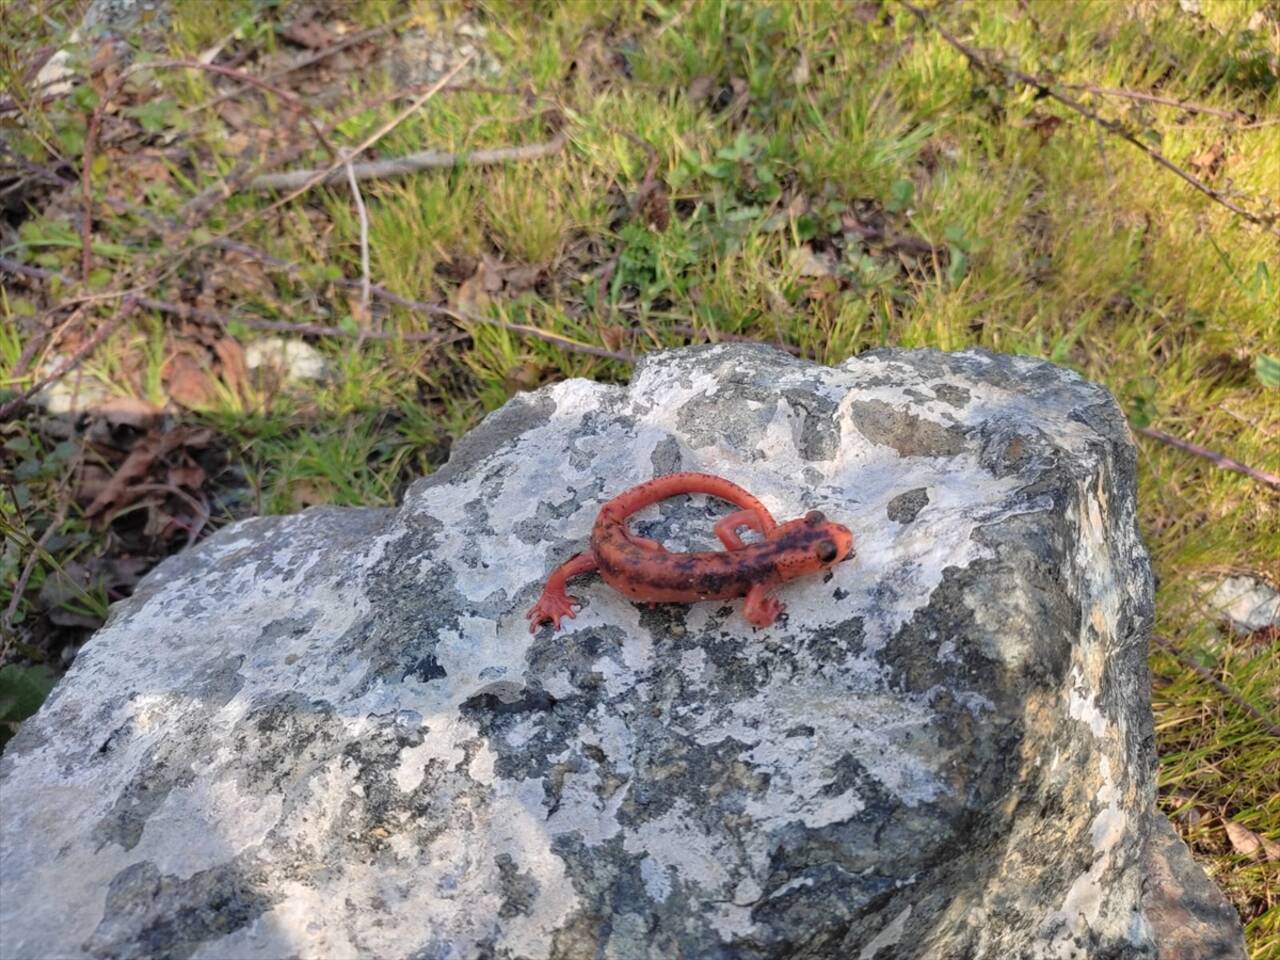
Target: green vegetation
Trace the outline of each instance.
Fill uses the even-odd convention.
[[[537,144],[563,132],[565,149],[539,160],[428,171],[404,179],[364,181],[372,280],[397,293],[629,354],[729,334],[781,343],[826,362],[882,345],[989,348],[1048,357],[1110,387],[1132,418],[1272,472],[1280,472],[1280,249],[1274,229],[1249,223],[1118,137],[999,71],[982,71],[898,3],[423,3],[333,7],[352,34],[410,15],[376,43],[271,81],[301,99],[337,147],[357,144],[407,105],[382,61],[411,30],[477,46],[501,71],[458,78],[519,91],[462,89],[438,94],[376,144],[377,155]],[[254,89],[203,107],[235,84],[203,71],[170,68],[133,74],[106,115],[90,171],[95,215],[92,270],[80,288],[79,170],[92,112],[109,92],[102,76],[47,104],[33,103],[22,59],[70,18],[73,4],[50,4],[51,16],[0,26],[0,79],[21,106],[0,128],[32,188],[26,210],[0,238],[0,255],[58,272],[66,281],[5,281],[0,298],[0,391],[30,388],[47,350],[66,356],[88,337],[73,324],[56,348],[41,338],[71,314],[46,310],[71,297],[100,294],[75,323],[106,322],[128,285],[145,282],[154,298],[222,312],[227,330],[139,309],[79,369],[82,384],[180,411],[193,432],[182,447],[188,495],[203,488],[210,527],[242,513],[291,511],[312,503],[384,504],[446,457],[448,443],[514,392],[573,375],[623,381],[630,366],[487,323],[432,318],[386,303],[371,312],[342,280],[360,278],[360,220],[349,189],[339,182],[268,211],[276,197],[239,190],[192,213],[191,201],[255,157],[299,147],[285,168],[329,163],[311,129],[279,95]],[[1276,635],[1222,632],[1197,598],[1201,579],[1246,571],[1280,585],[1280,497],[1263,486],[1171,447],[1140,438],[1141,525],[1159,574],[1156,632],[1170,643],[1151,655],[1163,806],[1243,914],[1254,958],[1280,954],[1280,862],[1241,852],[1228,823],[1280,844],[1280,742],[1238,700],[1272,710],[1280,692]],[[997,63],[1048,79],[1241,207],[1266,217],[1280,180],[1280,8],[1263,0],[1200,0],[1196,3],[993,1],[930,9],[936,23]],[[0,593],[0,608],[13,607],[16,634],[0,655],[0,711],[44,682],[15,672],[56,657],[65,634],[129,587],[89,560],[181,548],[190,529],[161,528],[163,508],[132,504],[152,536],[86,515],[85,465],[119,469],[97,446],[53,437],[36,418],[0,424],[5,522],[0,584],[31,568],[24,591]],[[299,51],[287,42],[288,3],[180,3],[154,54],[190,59],[220,43],[254,76]],[[325,378],[282,386],[246,369],[243,350],[262,337],[260,321],[324,324],[340,335],[307,338],[329,363]],[[458,332],[469,336],[444,344],[361,338],[356,333]],[[297,266],[286,272],[209,241],[223,234]],[[1072,84],[1153,94],[1191,107],[1093,93]],[[471,41],[451,33],[458,17],[485,30]],[[151,428],[125,423],[121,451]],[[1231,692],[1227,696],[1187,664],[1208,668]],[[58,171],[68,185],[38,180],[37,169]]]

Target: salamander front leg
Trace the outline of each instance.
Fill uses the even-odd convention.
[[[556,630],[560,629],[562,619],[575,617],[574,606],[581,606],[579,599],[567,595],[565,587],[569,578],[594,571],[598,567],[594,555],[589,551],[574,557],[555,570],[548,579],[539,599],[529,610],[526,615],[530,620],[530,632],[534,634],[540,624],[550,621]]]
[[[785,605],[776,599],[767,595],[767,591],[775,584],[767,583],[754,585],[747,594],[744,609],[744,615],[751,624],[758,627],[768,627],[785,611]]]
[[[722,518],[713,528],[714,532],[729,551],[743,548],[746,544],[737,536],[737,530],[744,526],[762,534],[766,533],[755,510],[741,510]]]

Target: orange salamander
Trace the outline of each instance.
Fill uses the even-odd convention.
[[[732,482],[710,474],[683,472],[657,478],[624,491],[601,507],[592,531],[589,550],[570,559],[550,575],[539,599],[527,613],[531,633],[548,620],[559,630],[562,618],[572,618],[580,602],[566,593],[566,582],[572,577],[598,570],[605,583],[634,600],[652,603],[682,603],[745,596],[744,614],[749,622],[758,627],[770,626],[783,611],[785,606],[767,593],[779,584],[829,568],[853,555],[853,535],[848,528],[830,521],[819,511],[810,511],[801,518],[778,524],[759,500]],[[713,530],[726,548],[724,552],[670,552],[657,542],[632,534],[625,519],[643,508],[673,496],[698,492],[723,499],[741,508],[716,523]],[[758,542],[744,543],[736,532],[746,526],[763,536]]]

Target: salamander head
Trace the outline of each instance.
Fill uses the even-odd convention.
[[[804,517],[778,525],[769,535],[768,540],[782,545],[776,563],[780,580],[786,581],[830,568],[854,555],[852,532],[844,526],[830,521],[820,511],[810,511]]]

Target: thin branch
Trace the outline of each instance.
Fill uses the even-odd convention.
[[[1013,78],[1035,89],[1039,95],[1051,98],[1134,146],[1155,162],[1170,171],[1213,200],[1250,222],[1280,237],[1280,227],[1275,226],[1275,216],[1255,213],[1235,203],[1222,192],[1208,185],[1170,160],[1158,151],[1144,143],[1119,122],[1106,119],[1077,101],[1055,90],[1045,81],[1014,68],[994,63],[955,37],[935,21],[931,20],[925,11],[906,0],[899,0],[903,7],[912,13],[926,26],[930,26],[947,42],[976,66],[991,73]]]
[[[1145,426],[1136,428],[1139,433],[1211,461],[1219,468],[1239,473],[1274,489],[1280,490],[1280,476],[1272,473],[1254,468],[1194,443],[1177,437],[1155,428]]]
[[[1266,730],[1274,736],[1280,736],[1280,725],[1272,720],[1258,708],[1254,706],[1216,677],[1211,671],[1182,654],[1169,640],[1154,634],[1151,639],[1162,649],[1174,658],[1179,664],[1210,684],[1224,696],[1261,723]]]
[[[139,304],[139,298],[130,295],[124,300],[114,316],[100,327],[77,351],[54,371],[0,407],[0,422],[6,421],[33,396],[77,367],[102,343]]]
[[[360,305],[364,316],[369,316],[370,290],[369,223],[366,208],[351,164],[349,160],[344,166],[348,181],[358,213],[360,233],[361,273]]]
[[[257,87],[280,97],[307,123],[316,139],[334,159],[337,152],[307,106],[296,94],[232,68],[186,59],[170,59],[136,63],[125,70],[114,80],[90,116],[81,159],[82,220],[80,226],[82,246],[81,257],[81,280],[87,283],[92,264],[92,200],[91,179],[94,154],[102,120],[111,100],[118,94],[126,80],[133,75],[146,70],[177,69],[192,69],[240,79],[248,86]]]
[[[188,537],[186,548],[193,546],[200,533],[210,518],[209,505],[189,494],[173,483],[144,483],[129,485],[130,492],[143,493],[167,493],[185,501],[196,512],[196,522],[186,528]]]
[[[137,64],[139,68],[162,69],[179,68],[194,69],[241,80],[248,86],[256,87],[279,97],[283,100],[307,122],[316,138],[332,156],[336,156],[336,151],[328,140],[325,132],[320,128],[307,104],[294,93],[279,87],[267,81],[235,69],[198,60],[174,59]]]
[[[287,204],[318,183],[327,182],[344,163],[348,163],[393,130],[443,88],[472,58],[468,56],[460,61],[425,92],[407,107],[364,139],[360,144],[344,153],[323,170],[305,171],[306,175],[292,191],[263,209],[252,213],[233,226],[222,231],[220,237],[229,236],[251,221]]]
[[[400,295],[377,284],[370,284],[370,295],[375,299],[402,307],[412,312],[434,317],[446,317],[453,320],[492,326],[552,343],[569,351],[630,363],[635,362],[636,356],[628,352],[611,350],[584,343],[562,335],[536,327],[512,322],[441,304],[425,302]],[[297,277],[302,269],[296,264],[270,255],[242,242],[224,239],[214,241],[214,246],[242,254],[266,265]],[[338,286],[348,289],[358,289],[361,282],[344,277],[331,281]],[[5,266],[5,260],[0,257],[0,267]]]
[[[376,284],[370,284],[371,297],[401,306],[413,312],[433,317],[446,317],[457,322],[492,326],[554,344],[568,351],[631,363],[636,359],[633,354],[596,347],[548,330],[473,313],[459,308],[413,300],[394,293]],[[348,338],[361,336],[361,332],[315,324],[301,324],[244,317],[228,318],[216,312],[148,297],[136,297],[137,304],[145,309],[194,321],[224,327],[232,321],[257,330],[303,335]],[[431,333],[367,331],[363,335],[365,339],[436,343],[455,342],[470,334],[456,335]],[[246,245],[231,240],[217,244],[226,249],[233,249],[267,264],[292,273],[300,272],[297,265],[261,253]],[[66,277],[54,271],[25,265],[0,257],[0,269],[37,279],[57,279],[68,282]],[[332,282],[349,289],[360,289],[360,281],[341,278]]]
[[[13,629],[13,621],[35,566],[51,537],[60,529],[66,518],[68,503],[64,500],[59,503],[56,514],[35,545],[22,570],[0,624],[6,634]]]
[[[269,73],[263,78],[264,82],[276,81],[290,74],[334,55],[350,47],[376,38],[391,31],[409,21],[414,14],[403,14],[382,25],[348,37],[328,47],[303,56],[279,70]],[[244,86],[224,93],[201,105],[195,109],[207,109],[236,96],[244,91]]]
[[[1188,112],[1208,114],[1242,122],[1253,122],[1254,116],[1240,111],[1227,110],[1189,101],[1185,101],[1140,91],[1125,89],[1103,87],[1087,83],[1064,83],[1058,85],[1068,89],[1083,90],[1099,95],[1116,97],[1175,107]]]
[[[422,151],[394,158],[351,165],[357,180],[392,178],[431,169],[452,168],[456,166],[479,166],[537,159],[555,154],[564,147],[566,140],[563,134],[557,134],[548,141],[520,146],[483,149],[461,153],[433,150]],[[341,170],[303,170],[259,176],[249,183],[248,189],[259,191],[280,190],[339,182],[345,176]]]

